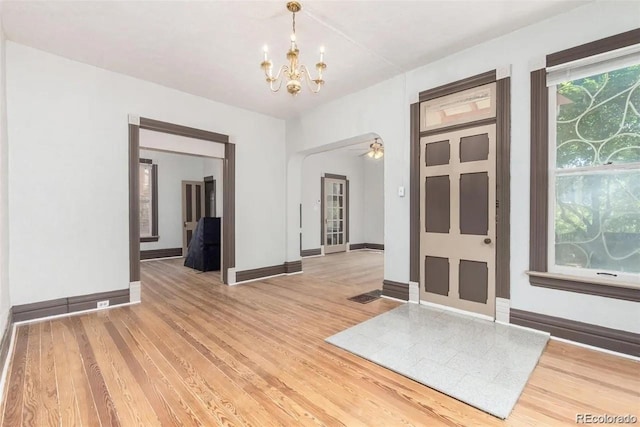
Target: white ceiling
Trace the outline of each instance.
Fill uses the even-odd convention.
[[[293,99],[285,90],[274,94],[269,91],[260,68],[263,44],[268,44],[275,67],[283,64],[291,30],[291,15],[285,8],[286,1],[50,1],[45,2],[27,1],[2,1],[4,30],[10,40],[82,62],[160,84],[217,101],[282,118],[292,117],[305,110],[363,88],[446,55],[570,9],[587,2],[547,0],[456,1],[302,1],[303,9],[296,17],[298,41],[302,63],[315,64],[319,46],[326,46],[325,88],[317,96],[305,91]]]

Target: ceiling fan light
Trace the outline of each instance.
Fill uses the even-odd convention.
[[[368,152],[367,155],[367,156],[371,158],[374,157],[375,152],[372,150]]]
[[[383,157],[383,152],[381,151],[377,151],[373,157],[375,158],[373,159],[381,159],[379,158]]]

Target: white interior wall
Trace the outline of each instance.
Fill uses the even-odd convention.
[[[409,279],[409,197],[397,196],[398,186],[409,188],[409,105],[417,100],[418,92],[487,71],[511,65],[512,102],[511,213],[511,307],[638,333],[640,329],[638,303],[530,286],[525,272],[528,267],[529,224],[530,98],[529,76],[532,62],[540,63],[547,54],[640,27],[640,2],[606,2],[594,2],[528,27],[479,45],[324,105],[287,122],[287,148],[290,176],[296,168],[296,153],[373,131],[381,136],[385,144],[385,228],[387,236],[394,236],[385,241],[385,279],[407,283]],[[289,184],[287,192],[287,213],[292,219],[301,195],[295,185]],[[293,248],[295,244],[295,224],[288,232],[288,245]],[[595,16],[599,25],[592,25]]]
[[[8,172],[9,168],[8,159],[8,142],[7,119],[6,96],[6,58],[5,51],[6,47],[4,34],[1,19],[0,21],[0,335],[5,329],[8,315],[11,304],[10,298],[9,281],[9,220],[8,197]]]
[[[241,270],[280,264],[285,260],[285,130],[284,121],[215,102],[144,81],[94,67],[7,41],[7,91],[9,138],[12,142],[9,152],[9,210],[10,244],[9,275],[13,305],[127,288],[129,284],[128,221],[128,115],[132,114],[229,135],[236,148],[236,269]]]
[[[364,168],[364,213],[363,217],[364,229],[364,243],[384,244],[384,157],[380,159],[371,159],[363,156],[362,161]]]
[[[341,151],[328,151],[328,152],[310,155],[304,159],[302,177],[303,196],[302,203],[303,210],[302,215],[302,249],[316,249],[321,247],[320,231],[322,212],[320,208],[321,192],[321,178],[326,173],[346,176],[349,181],[349,239],[350,243],[363,243],[364,235],[363,213],[364,209],[364,171],[361,158],[350,153]]]
[[[158,249],[181,248],[183,224],[182,211],[182,181],[203,181],[204,176],[204,166],[205,158],[187,155],[140,149],[140,158],[151,159],[158,167],[158,232],[159,240],[155,242],[144,242],[140,244],[140,251]],[[144,137],[141,133],[140,144],[144,146]]]

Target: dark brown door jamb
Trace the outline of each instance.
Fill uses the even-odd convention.
[[[145,118],[129,116],[129,244],[130,282],[140,281],[139,202],[139,182],[138,167],[139,161],[139,137],[140,129],[144,129],[225,144],[225,154],[223,170],[224,185],[223,190],[223,224],[222,228],[223,248],[223,258],[222,262],[223,282],[228,285],[228,269],[235,267],[235,145],[229,142],[229,136],[212,132]]]

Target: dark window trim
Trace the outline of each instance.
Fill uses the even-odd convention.
[[[548,192],[549,179],[548,172],[549,139],[548,130],[548,89],[546,84],[547,68],[531,71],[531,144],[530,183],[530,244],[529,281],[532,286],[543,287],[610,298],[635,301],[639,301],[638,289],[615,285],[610,282],[601,282],[587,278],[579,279],[554,273],[554,277],[543,276],[535,273],[548,273],[548,211],[549,207]],[[554,66],[640,43],[640,28],[598,40],[551,54],[546,56],[546,67]]]
[[[640,28],[636,29],[571,48],[550,54],[546,56],[546,66],[550,67],[566,63],[603,53],[640,43]]]
[[[155,242],[159,241],[158,218],[158,165],[153,163],[152,159],[148,159],[140,158],[139,161],[140,164],[152,164],[152,189],[151,187],[152,195],[152,207],[151,205],[152,213],[151,211],[152,219],[151,217],[152,225],[152,235],[150,236],[140,237],[140,242],[142,243]]]
[[[510,135],[510,90],[511,84],[510,77],[498,79],[496,69],[487,72],[431,89],[419,93],[419,102],[412,104],[410,112],[410,125],[411,151],[410,178],[411,182],[410,199],[410,282],[419,282],[420,262],[419,258],[420,246],[419,238],[420,220],[420,170],[420,140],[423,134],[431,134],[431,131],[420,133],[420,103],[429,100],[487,84],[496,82],[496,117],[486,121],[478,121],[483,124],[496,122],[496,198],[497,206],[496,213],[497,217],[496,232],[496,298],[510,299],[510,148],[511,144]],[[450,128],[440,128],[436,133],[447,132]]]

